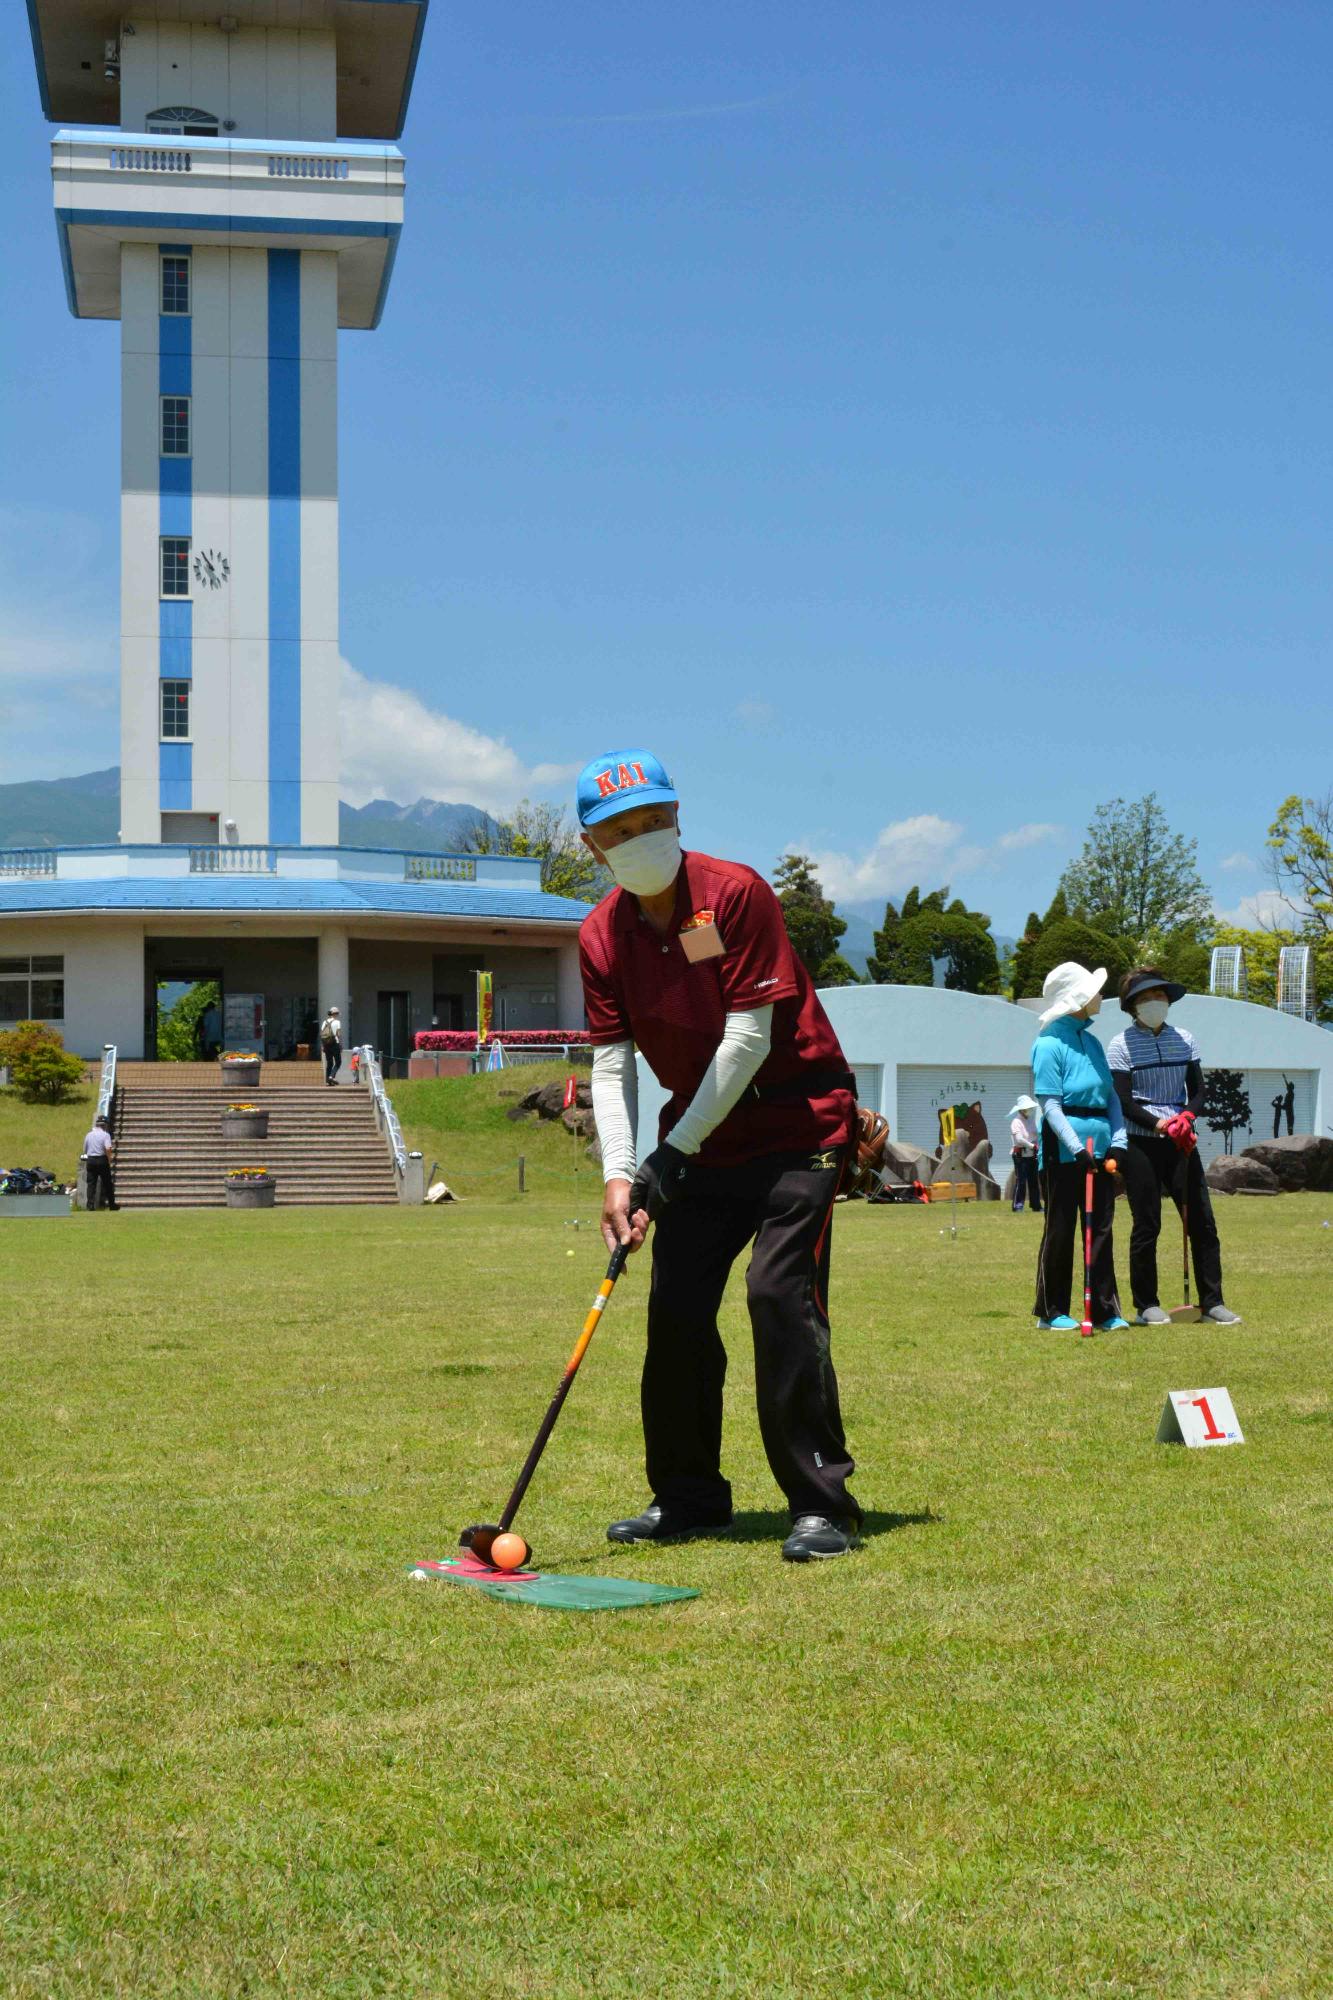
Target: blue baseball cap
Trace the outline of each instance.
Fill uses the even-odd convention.
[[[678,803],[678,794],[660,761],[645,749],[630,749],[598,757],[585,766],[577,781],[576,802],[580,826],[588,827],[637,806],[661,803]]]

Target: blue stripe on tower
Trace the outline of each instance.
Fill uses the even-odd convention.
[[[269,249],[268,262],[269,663],[268,667],[269,841],[299,845],[301,837],[301,559],[300,252]]]
[[[159,395],[192,395],[192,321],[190,316],[159,314]],[[160,678],[192,679],[192,605],[189,599],[159,601],[159,674]],[[159,535],[192,536],[192,458],[159,457]],[[161,742],[159,748],[159,810],[189,810],[193,807],[192,746],[189,742]],[[189,245],[159,244],[161,254],[188,254]],[[153,417],[161,430],[161,401]]]

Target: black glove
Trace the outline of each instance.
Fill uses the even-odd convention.
[[[688,1156],[666,1143],[660,1145],[639,1165],[630,1189],[628,1201],[630,1219],[641,1209],[646,1210],[650,1222],[654,1222],[683,1185]]]

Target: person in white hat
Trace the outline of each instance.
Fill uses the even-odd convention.
[[[1020,1094],[1009,1113],[1014,1184],[1012,1206],[1014,1213],[1023,1212],[1025,1195],[1033,1213],[1042,1213],[1037,1163],[1038,1131],[1033,1116],[1039,1112],[1035,1100],[1027,1094]]]
[[[1076,1332],[1080,1322],[1070,1314],[1075,1247],[1083,1211],[1089,1138],[1097,1165],[1093,1177],[1091,1282],[1094,1323],[1103,1331],[1122,1330],[1128,1324],[1121,1312],[1114,1269],[1112,1230],[1115,1200],[1115,1178],[1128,1148],[1124,1118],[1105,1052],[1090,1023],[1100,1009],[1106,968],[1090,971],[1073,960],[1054,966],[1043,984],[1044,1007],[1032,1053],[1034,1090],[1040,1106],[1040,1171],[1046,1214],[1038,1265],[1035,1313],[1042,1328]]]

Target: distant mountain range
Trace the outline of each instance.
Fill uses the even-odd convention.
[[[119,825],[119,768],[110,768],[73,777],[0,785],[0,847],[115,844]],[[340,802],[340,842],[349,846],[441,853],[458,851],[478,825],[495,831],[496,821],[477,806],[422,798],[410,805],[378,798],[359,808]],[[837,906],[848,927],[838,948],[860,976],[874,949],[874,933],[883,921],[883,903],[856,902]],[[1015,940],[995,934],[1001,957]]]
[[[119,827],[119,768],[110,767],[105,770],[54,780],[30,781],[0,786],[0,847],[115,844]],[[423,798],[411,806],[380,798],[360,808],[340,802],[340,841],[345,845],[431,852],[455,852],[477,826],[495,830],[495,819],[478,807]]]

